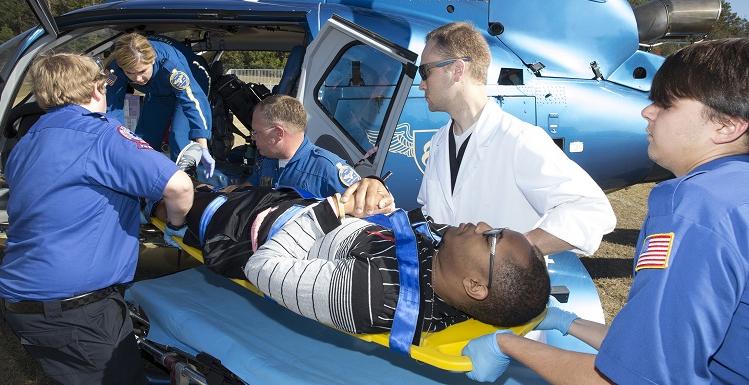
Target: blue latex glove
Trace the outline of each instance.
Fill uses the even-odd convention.
[[[472,380],[483,382],[493,382],[505,372],[510,362],[510,358],[500,350],[497,341],[497,334],[513,333],[505,329],[471,340],[463,350],[462,354],[471,358],[473,370],[465,374]]]
[[[180,248],[179,244],[171,237],[176,237],[183,238],[185,234],[187,228],[186,223],[179,227],[174,226],[168,223],[164,229],[164,240],[166,243],[168,245],[175,248]]]
[[[215,169],[215,161],[207,148],[202,148],[201,162],[204,168],[205,173],[205,177],[208,178],[212,177]]]
[[[575,319],[579,318],[576,314],[563,310],[555,306],[560,303],[552,297],[551,297],[545,318],[536,326],[535,330],[559,330],[563,335],[567,335],[571,325]]]

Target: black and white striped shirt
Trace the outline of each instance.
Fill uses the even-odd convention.
[[[399,294],[399,278],[393,233],[389,230],[357,218],[338,219],[327,200],[306,208],[295,218],[288,222],[250,257],[244,269],[246,277],[262,291],[280,304],[299,314],[340,330],[352,333],[377,333],[390,330]],[[417,247],[420,264],[421,305],[420,312],[421,331],[437,331],[468,318],[466,314],[448,305],[436,296],[431,286],[431,268],[435,245],[427,237],[417,234]],[[446,227],[428,222],[433,231],[442,232]]]

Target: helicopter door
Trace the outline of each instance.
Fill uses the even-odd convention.
[[[360,175],[380,175],[393,133],[415,75],[417,54],[390,42],[378,35],[362,28],[334,14],[321,29],[318,35],[308,48],[304,59],[298,96],[303,102],[309,116],[307,135],[312,142],[337,154],[355,166]]]

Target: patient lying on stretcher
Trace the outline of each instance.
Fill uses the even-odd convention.
[[[244,187],[229,193],[196,191],[193,206],[187,217],[188,229],[184,238],[186,244],[202,249],[205,262],[212,270],[229,277],[248,279],[261,291],[294,312],[348,333],[378,333],[390,330],[399,294],[399,276],[392,231],[362,219],[347,216],[341,221],[338,211],[353,212],[353,204],[341,205],[334,196],[321,201],[301,198],[294,190],[275,190],[263,187]],[[549,277],[545,267],[523,235],[510,230],[494,231],[495,251],[492,257],[492,236],[483,234],[492,228],[486,224],[463,224],[457,227],[435,224],[417,209],[408,214],[412,227],[420,225],[421,231],[416,233],[420,281],[420,306],[418,331],[437,331],[472,317],[489,324],[508,327],[526,323],[544,310],[550,291]],[[157,206],[152,215],[159,217],[163,211]]]

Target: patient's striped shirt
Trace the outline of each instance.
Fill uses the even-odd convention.
[[[244,269],[247,278],[262,291],[282,305],[299,314],[350,333],[375,333],[390,330],[398,296],[399,280],[393,233],[389,230],[357,218],[338,219],[328,203],[324,201],[319,204],[305,208],[301,215],[290,221],[250,257]],[[425,237],[417,233],[417,246],[420,263],[421,301],[420,315],[422,319],[421,331],[436,331],[468,318],[465,314],[443,302],[431,289],[431,268],[435,245]],[[446,227],[429,223],[433,230],[441,233]]]

